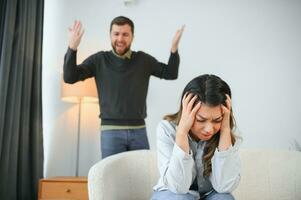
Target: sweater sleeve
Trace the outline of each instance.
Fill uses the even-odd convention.
[[[158,125],[157,132],[157,142],[158,162],[159,172],[164,185],[166,187],[171,191],[175,193],[183,193],[183,194],[188,192],[193,180],[192,169],[194,165],[194,162],[191,154],[186,154],[180,147],[176,145],[174,138],[171,136],[171,132],[174,131],[172,126],[167,121],[163,121]]]
[[[82,64],[78,65],[76,63],[76,59],[77,51],[71,50],[73,49],[68,48],[64,58],[64,64],[63,68],[64,74],[64,81],[71,84],[76,82],[80,80],[84,80],[87,78],[94,76],[95,72],[95,62],[94,55],[91,56],[86,59]]]
[[[179,68],[180,58],[177,50],[175,53],[170,53],[168,64],[162,63],[163,62],[159,62],[154,58],[152,56],[152,64],[151,62],[152,68],[152,75],[154,75],[154,76],[168,80],[172,80],[177,79],[178,75],[178,70]]]
[[[238,151],[241,141],[238,137],[234,146],[230,146],[226,151],[221,151],[221,152],[216,149],[214,155],[211,160],[212,164],[212,173],[210,177],[210,180],[214,189],[219,193],[230,193],[238,186],[240,179],[240,173],[241,165],[239,155],[239,151]]]

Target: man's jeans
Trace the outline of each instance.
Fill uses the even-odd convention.
[[[113,130],[109,130],[101,131],[101,145],[102,159],[111,155],[112,155],[123,152],[133,150],[145,149],[149,149],[149,144],[146,131],[146,128],[141,128],[137,129],[131,129]]]

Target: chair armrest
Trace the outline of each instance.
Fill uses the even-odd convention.
[[[158,172],[157,167],[156,154],[154,151],[146,150],[139,150],[135,151],[131,151],[118,154],[105,158],[97,163],[89,170],[88,179],[89,200],[117,200],[124,199],[122,200],[131,199],[148,199],[151,197],[152,189],[158,179]]]

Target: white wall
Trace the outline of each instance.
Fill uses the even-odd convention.
[[[77,113],[78,107],[74,104],[65,103],[60,100],[60,76],[62,72],[63,58],[68,42],[67,29],[75,19],[81,19],[86,30],[79,49],[78,58],[79,62],[91,54],[101,50],[110,50],[109,25],[112,19],[120,14],[130,17],[135,23],[135,38],[132,46],[134,50],[142,50],[152,55],[161,61],[167,62],[172,38],[175,32],[182,24],[187,24],[179,49],[181,59],[179,78],[175,81],[168,81],[151,78],[147,102],[148,108],[147,127],[151,148],[155,149],[155,132],[156,126],[164,114],[175,112],[179,108],[180,95],[186,83],[199,74],[208,73],[217,74],[229,83],[233,91],[233,105],[238,127],[244,138],[243,148],[258,148],[291,149],[294,138],[301,143],[301,117],[301,92],[300,88],[301,82],[301,1],[293,0],[231,0],[225,1],[201,0],[136,0],[131,6],[125,6],[122,0],[92,0],[88,1],[72,0],[46,0],[45,7],[43,65],[43,104],[45,167],[45,176],[74,175],[76,150]],[[98,105],[94,104],[84,104],[83,110],[81,134],[80,175],[86,175],[91,165],[100,159]]]

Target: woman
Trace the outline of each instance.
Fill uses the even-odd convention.
[[[157,140],[158,162],[160,177],[158,182],[154,189],[153,200],[165,199],[193,200],[200,199],[211,200],[224,199],[222,200],[234,199],[231,193],[238,185],[240,178],[240,161],[238,152],[238,148],[241,140],[233,133],[235,125],[231,107],[231,90],[227,83],[217,76],[205,74],[197,77],[188,83],[182,94],[182,101],[180,109],[177,113],[165,116],[164,120],[159,123],[157,130]]]

